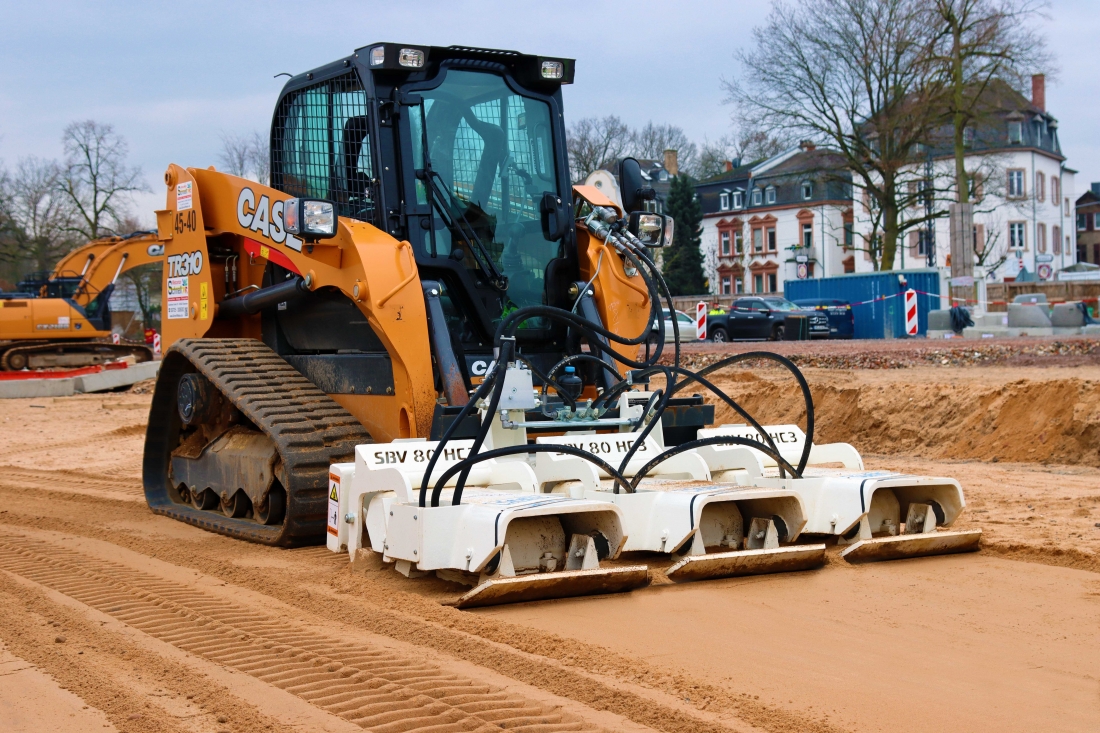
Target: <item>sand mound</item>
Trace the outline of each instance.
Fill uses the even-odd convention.
[[[896,374],[888,380],[864,373],[842,373],[814,370],[807,374],[815,402],[816,442],[850,442],[863,453],[904,454],[937,458],[1100,465],[1100,381],[1073,377],[1045,379],[1014,379],[1008,381],[961,379],[958,375],[912,370],[901,380]],[[771,370],[766,373],[742,373],[719,378],[720,385],[761,422],[804,422],[804,407],[794,382]],[[731,408],[719,404],[716,422],[744,422]]]

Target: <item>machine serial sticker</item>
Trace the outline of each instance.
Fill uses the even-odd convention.
[[[177,211],[189,210],[192,209],[192,182],[189,181],[177,184]]]
[[[167,282],[167,319],[186,319],[189,315],[189,277],[168,277]]]
[[[327,532],[335,536],[338,535],[339,507],[339,489],[340,483],[338,478],[331,474],[329,475],[330,489],[328,504],[328,515]]]

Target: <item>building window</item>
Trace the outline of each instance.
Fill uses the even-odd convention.
[[[813,246],[813,224],[802,224],[802,247],[808,249]]]
[[[752,231],[751,253],[755,254],[763,251],[763,231],[759,228],[754,228]]]
[[[1025,196],[1024,179],[1024,169],[1009,169],[1007,172],[1007,194],[1009,198],[1021,198]]]
[[[724,256],[730,256],[730,231],[723,231],[720,233],[721,253]]]
[[[1010,121],[1008,125],[1008,140],[1010,144],[1022,144],[1022,123],[1019,121]]]
[[[931,233],[927,228],[923,228],[917,231],[917,252],[918,256],[927,257],[931,250]]]
[[[1035,175],[1035,193],[1037,201],[1043,202],[1045,198],[1045,176],[1041,171],[1037,171]]]
[[[803,200],[811,200],[813,193],[813,187],[812,182],[806,181],[801,183],[801,194]]]
[[[753,292],[758,293],[764,292],[764,281],[763,274],[755,274],[754,277],[754,288]]]
[[[772,293],[776,292],[778,290],[777,283],[777,274],[773,273],[767,274],[767,292]]]
[[[744,195],[742,191],[733,192],[733,209],[739,209],[743,208],[744,204]]]
[[[659,180],[663,182],[668,180],[668,174],[667,170],[661,170],[658,176]]]
[[[732,294],[731,278],[730,276],[722,276],[721,281],[721,294]]]
[[[1093,218],[1094,223],[1093,230],[1100,230],[1100,213],[1094,213]]]
[[[1038,253],[1045,254],[1047,249],[1046,232],[1046,226],[1043,222],[1036,225],[1036,249]]]
[[[1051,231],[1051,242],[1054,255],[1062,255],[1061,227],[1057,225],[1053,225]],[[1054,180],[1057,179],[1052,179],[1052,187]],[[1052,192],[1052,198],[1053,196],[1053,190]]]
[[[744,281],[740,278],[736,278],[734,283],[735,293],[740,294],[744,292]]]
[[[767,245],[768,252],[772,253],[776,252],[777,245],[776,240],[776,230],[773,228],[766,229]]]
[[[721,192],[719,198],[719,209],[722,211],[726,211],[730,209],[730,194],[727,192]]]
[[[762,204],[762,191],[759,189],[754,189],[752,193],[752,203],[754,206],[758,206]]]
[[[969,147],[973,145],[975,137],[975,131],[973,127],[968,126],[963,129],[963,140],[964,146]]]
[[[766,189],[766,201],[768,205],[776,203],[776,188],[771,186]]]
[[[1065,197],[1064,202],[1064,215],[1068,217],[1071,215],[1071,206],[1069,197]]]
[[[844,222],[844,249],[850,249],[854,247],[854,222]]]
[[[1052,175],[1051,180],[1050,200],[1053,205],[1057,206],[1061,198],[1060,191],[1060,178]]]
[[[1013,222],[1009,224],[1009,249],[1023,251],[1026,243],[1025,236],[1026,231],[1024,222]]]
[[[743,232],[739,229],[734,232],[734,251],[736,255],[743,255]]]
[[[1087,214],[1079,213],[1077,216],[1077,227],[1078,231],[1085,231],[1087,227],[1086,223],[1087,219]]]

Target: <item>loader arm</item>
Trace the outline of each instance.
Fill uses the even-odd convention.
[[[51,280],[77,275],[82,278],[71,299],[85,307],[108,285],[116,281],[119,276],[137,267],[163,261],[163,248],[154,233],[143,233],[126,237],[111,237],[94,240],[74,250],[59,260],[50,276]]]
[[[436,399],[424,299],[418,270],[410,245],[366,223],[340,218],[336,237],[310,243],[284,232],[282,204],[290,197],[269,187],[210,169],[186,169],[172,164],[166,173],[168,188],[166,208],[157,212],[159,240],[164,244],[166,277],[163,300],[163,344],[166,349],[180,339],[206,337],[263,338],[263,317],[261,312],[233,318],[218,318],[222,302],[280,284],[269,282],[274,271],[286,278],[301,277],[311,293],[337,292],[355,305],[384,349],[376,354],[392,364],[392,386],[381,393],[325,392],[358,419],[376,439],[387,440],[428,435]],[[299,306],[293,301],[279,307],[289,314]]]

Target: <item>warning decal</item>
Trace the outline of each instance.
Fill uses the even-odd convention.
[[[167,319],[186,319],[189,315],[189,277],[168,277],[167,282]]]
[[[177,211],[192,210],[192,188],[193,182],[189,181],[177,184]]]
[[[328,504],[328,521],[327,532],[335,536],[338,535],[339,505],[339,479],[333,475],[329,474],[330,490]]]

